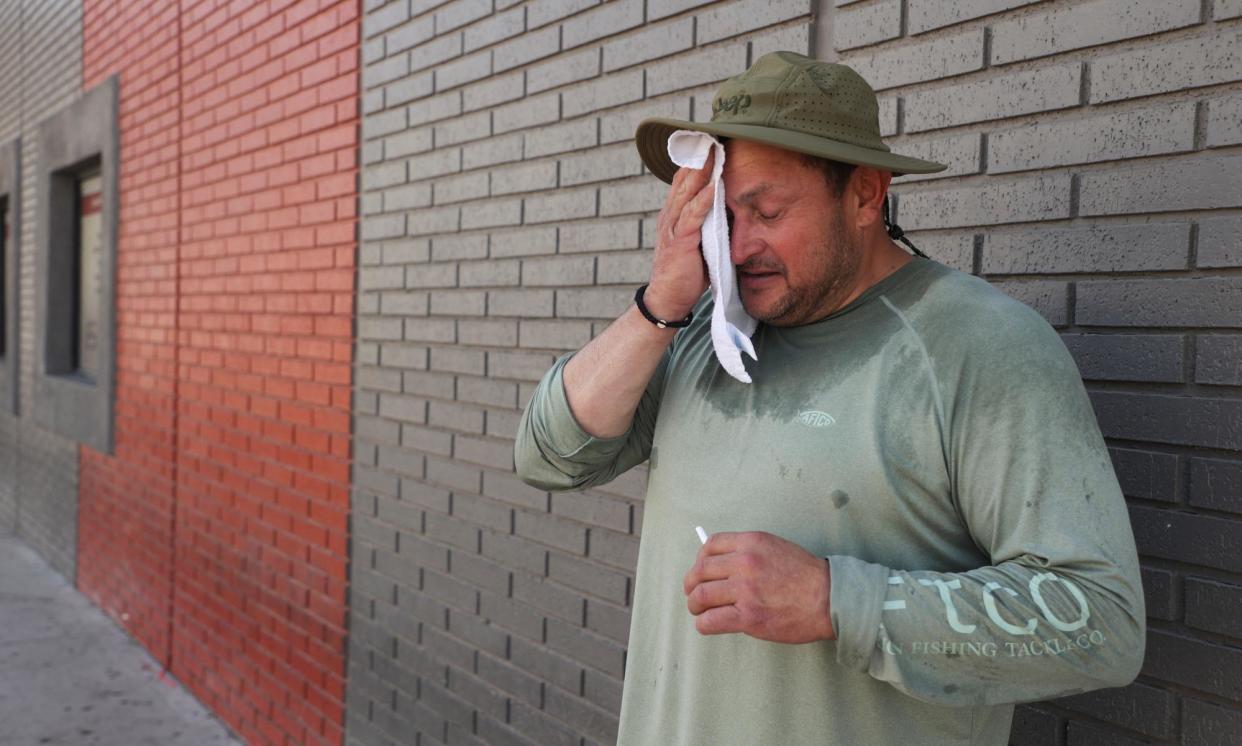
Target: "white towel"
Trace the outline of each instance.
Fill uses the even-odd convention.
[[[743,351],[757,362],[757,357],[750,339],[758,323],[746,313],[739,296],[735,271],[730,254],[730,240],[725,204],[725,191],[721,176],[725,158],[725,147],[709,134],[678,129],[668,138],[668,151],[670,158],[676,165],[696,169],[704,168],[709,152],[715,151],[711,180],[715,187],[713,203],[703,224],[701,234],[702,250],[707,267],[714,300],[711,333],[716,356],[723,368],[736,379],[745,383],[752,382],[740,356]]]

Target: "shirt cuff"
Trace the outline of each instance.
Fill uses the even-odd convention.
[[[888,576],[892,573],[887,567],[844,555],[829,556],[831,584],[830,595],[830,616],[836,636],[836,655],[838,663],[852,671],[867,672],[878,635],[881,622],[881,611],[887,591]]]

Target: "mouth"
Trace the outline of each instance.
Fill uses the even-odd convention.
[[[766,271],[739,271],[737,273],[738,282],[741,287],[747,289],[757,289],[773,283],[781,277],[780,272]]]

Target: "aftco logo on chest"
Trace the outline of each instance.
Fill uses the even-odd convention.
[[[809,427],[818,428],[827,427],[835,423],[835,419],[829,414],[821,411],[814,410],[810,410],[799,413],[798,420],[800,423]]]

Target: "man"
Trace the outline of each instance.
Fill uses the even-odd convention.
[[[650,466],[619,735],[621,744],[1005,744],[1015,703],[1126,684],[1136,676],[1143,657],[1145,624],[1136,553],[1124,501],[1077,369],[1056,333],[1039,315],[976,278],[906,252],[891,241],[883,211],[891,174],[936,170],[940,165],[892,154],[879,138],[875,94],[854,71],[783,51],[765,56],[720,89],[710,125],[650,119],[638,128],[639,150],[650,170],[673,185],[659,219],[651,280],[638,302],[581,351],[561,358],[541,382],[523,418],[515,451],[520,476],[545,489],[574,489],[605,482],[649,457]],[[750,385],[725,375],[713,354],[699,232],[713,196],[706,169],[674,171],[662,144],[678,127],[727,137],[723,182],[732,221],[731,254],[745,311],[757,320]],[[669,322],[693,318],[680,332],[651,322]],[[700,548],[695,526],[713,533]]]

